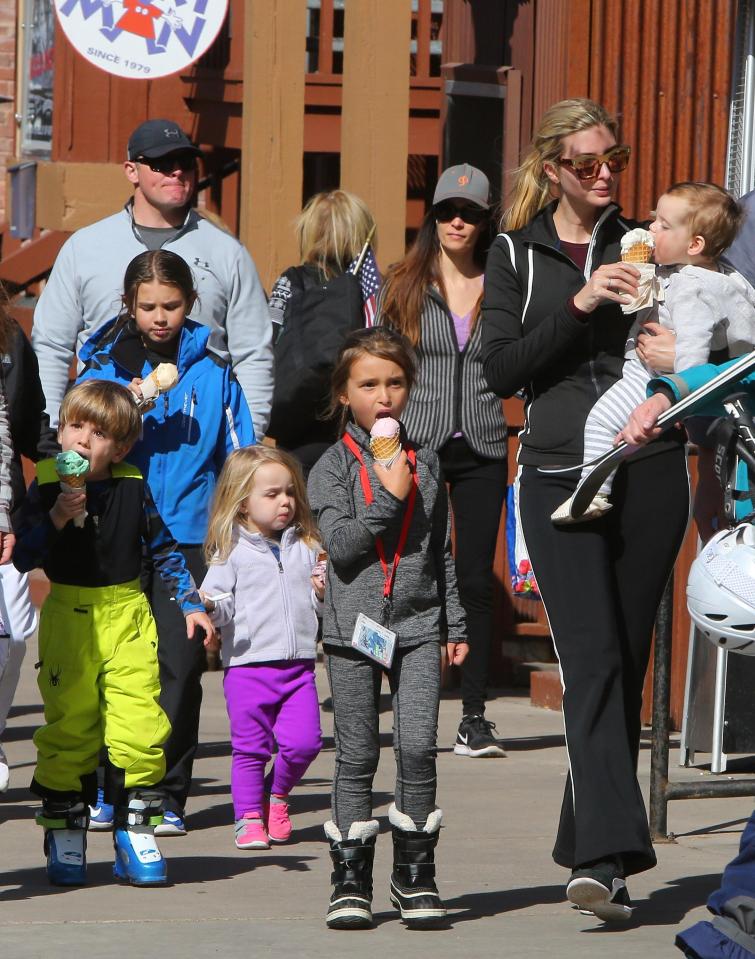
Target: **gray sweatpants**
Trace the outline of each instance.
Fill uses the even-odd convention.
[[[616,435],[626,424],[632,411],[647,398],[646,389],[652,376],[638,359],[627,359],[624,364],[621,378],[601,396],[592,408],[586,420],[584,434],[584,462],[590,461],[611,449]],[[601,486],[599,493],[609,496],[612,488],[615,470]],[[582,472],[582,477],[591,471],[586,467]]]
[[[363,822],[372,818],[372,785],[379,759],[379,703],[383,667],[350,647],[326,646],[328,675],[333,702],[336,757],[331,800],[331,817],[344,837],[353,822]],[[393,745],[396,762],[395,803],[398,809],[409,816],[420,829],[435,806],[437,780],[436,771],[436,748],[440,685],[440,649],[438,641],[429,641],[416,646],[396,649],[391,669],[387,671],[393,706]]]

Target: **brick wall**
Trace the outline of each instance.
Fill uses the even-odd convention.
[[[15,159],[15,146],[16,128],[15,117],[17,17],[16,0],[0,0],[0,98],[10,97],[10,102],[0,104],[0,222],[5,221],[7,212],[6,199],[6,169]]]

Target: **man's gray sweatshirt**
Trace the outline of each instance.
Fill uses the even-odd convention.
[[[323,642],[348,647],[359,612],[379,622],[383,606],[384,573],[376,551],[376,537],[381,537],[388,563],[393,560],[407,503],[389,493],[375,475],[368,433],[351,423],[346,428],[359,447],[367,467],[374,500],[367,507],[360,480],[360,463],[341,440],[329,448],[314,466],[309,477],[308,492],[329,562],[323,617]],[[450,539],[451,525],[447,494],[436,452],[421,447],[416,451],[418,490],[408,535],[396,574],[389,627],[398,633],[398,645],[409,646],[428,641],[466,641],[466,623],[459,597]]]
[[[133,220],[131,200],[121,211],[74,233],[62,247],[35,310],[32,339],[51,423],[55,426],[74,354],[96,329],[120,313],[125,269],[133,258],[147,249]],[[273,385],[273,363],[270,320],[265,295],[253,261],[242,244],[191,209],[179,233],[162,247],[181,256],[190,265],[200,297],[190,316],[213,330],[208,348],[230,363],[246,397],[258,437],[263,436],[268,425]]]

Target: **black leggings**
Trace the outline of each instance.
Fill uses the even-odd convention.
[[[164,746],[166,761],[166,775],[159,787],[165,792],[165,808],[183,816],[192,780],[193,764],[198,745],[200,713],[202,698],[201,679],[205,664],[204,632],[199,630],[191,640],[187,639],[185,618],[163,583],[158,573],[147,566],[142,583],[147,593],[158,630],[158,654],[161,687],[160,704],[171,723],[171,734]],[[202,547],[198,545],[185,545],[179,547],[196,584],[200,585],[207,571]]]
[[[466,616],[469,652],[461,669],[463,715],[484,714],[492,632],[493,578],[493,565],[499,525],[506,491],[507,471],[506,460],[493,460],[481,457],[473,451],[462,436],[446,443],[439,453],[445,479],[449,484],[455,531],[455,565],[460,597]]]
[[[636,775],[640,733],[642,692],[656,611],[686,529],[689,510],[689,488],[684,449],[680,446],[628,463],[617,471],[612,494],[613,509],[602,519],[571,526],[553,526],[549,514],[574,492],[575,477],[539,474],[533,466],[521,470],[519,502],[526,545],[549,620],[564,685],[563,711],[570,772],[567,781],[553,857],[558,864],[573,868],[620,853],[628,876],[656,865],[644,805]]]

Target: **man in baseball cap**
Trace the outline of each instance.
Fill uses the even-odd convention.
[[[197,162],[204,155],[175,120],[160,118],[143,121],[129,136],[124,171],[135,192],[122,211],[75,232],[62,247],[34,313],[33,340],[50,417],[55,426],[73,355],[96,330],[120,312],[125,267],[140,251],[164,248],[180,255],[191,266],[200,295],[190,317],[212,328],[210,348],[231,365],[247,399],[257,435],[264,435],[269,417],[272,392],[272,354],[267,303],[254,263],[238,240],[218,228],[192,208],[198,180]]]
[[[73,234],[62,247],[34,313],[33,340],[50,418],[56,424],[74,353],[104,324],[121,313],[125,269],[134,257],[146,250],[166,249],[182,257],[190,265],[199,295],[190,317],[211,329],[208,348],[233,369],[246,398],[258,437],[265,434],[271,405],[273,381],[271,327],[265,295],[250,254],[238,240],[199,214],[193,205],[198,180],[197,161],[202,154],[176,122],[165,119],[151,119],[136,127],[128,141],[124,171],[135,192],[123,209]],[[162,707],[171,722],[172,733],[165,747],[167,769],[165,783],[165,820],[159,831],[182,835],[186,832],[184,817],[198,735],[204,650],[201,642],[188,643],[182,617],[157,577],[148,593],[158,625]],[[183,543],[184,556],[201,581],[201,545]],[[101,800],[92,811],[93,828],[108,828],[113,811]]]

